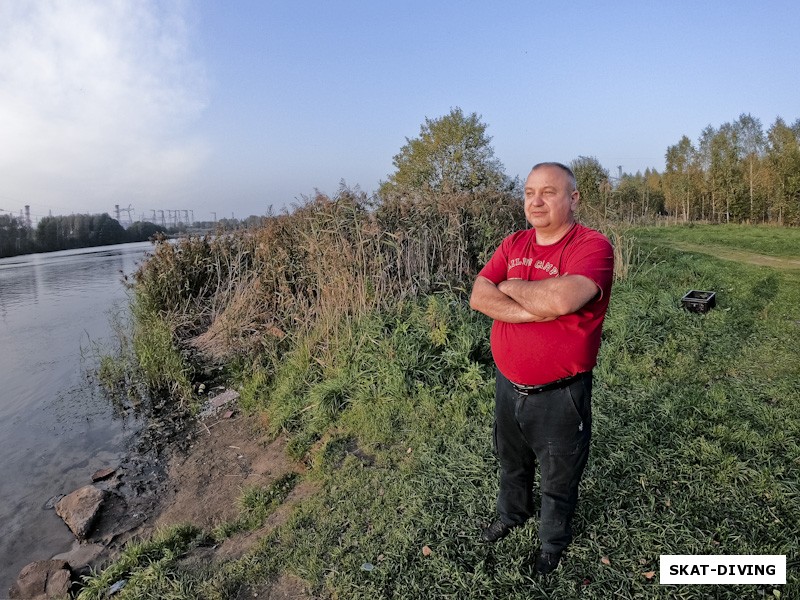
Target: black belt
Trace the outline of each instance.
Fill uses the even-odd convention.
[[[530,386],[523,386],[510,381],[511,385],[518,393],[526,395],[535,394],[547,391],[564,388],[585,376],[588,372],[583,372],[564,378],[545,384]]]

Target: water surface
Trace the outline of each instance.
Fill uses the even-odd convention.
[[[127,307],[127,294],[120,277],[132,273],[152,244],[145,242],[0,259],[0,533],[0,598],[4,595],[23,565],[69,550],[75,538],[53,509],[44,507],[53,496],[65,494],[91,482],[91,474],[98,469],[118,464],[139,424],[135,417],[120,415],[88,375],[95,366],[97,345],[111,347],[111,312]]]

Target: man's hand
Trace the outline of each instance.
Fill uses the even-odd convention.
[[[521,304],[502,291],[490,280],[479,275],[474,284],[470,300],[470,306],[493,319],[510,323],[538,322],[552,320],[556,317],[543,316],[524,308]]]
[[[535,281],[528,281],[520,279],[505,280],[498,284],[497,290],[515,302],[524,311],[546,317],[554,318],[576,312],[600,292],[598,287],[590,278],[580,275],[567,275]]]

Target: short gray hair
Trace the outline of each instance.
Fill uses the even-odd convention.
[[[557,168],[563,171],[568,177],[569,182],[572,187],[572,191],[577,190],[577,183],[575,175],[571,169],[567,166],[561,163],[557,162],[542,162],[538,163],[532,167],[531,172],[543,167],[552,167]]]

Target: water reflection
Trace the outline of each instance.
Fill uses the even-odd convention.
[[[149,249],[149,244],[137,244],[109,249],[94,249],[83,251],[74,250],[0,260],[0,310],[7,310],[10,305],[36,303],[40,293],[49,294],[56,293],[61,294],[76,290],[82,293],[88,285],[95,289],[118,284],[121,280],[123,274],[129,274],[135,266],[135,261],[130,261],[131,246],[136,246],[137,258],[141,258],[143,251]]]
[[[0,315],[4,316],[8,306],[16,304],[23,304],[27,302],[35,302],[37,298],[37,279],[36,270],[29,268],[21,268],[25,265],[16,265],[6,268],[1,268],[6,265],[0,265]]]
[[[87,259],[79,265],[71,265],[67,269],[65,264],[57,264],[42,266],[37,269],[39,280],[39,285],[51,289],[58,289],[60,293],[82,288],[87,285],[98,286],[114,285],[120,277],[120,273],[123,269],[124,263],[122,256],[100,257]]]

